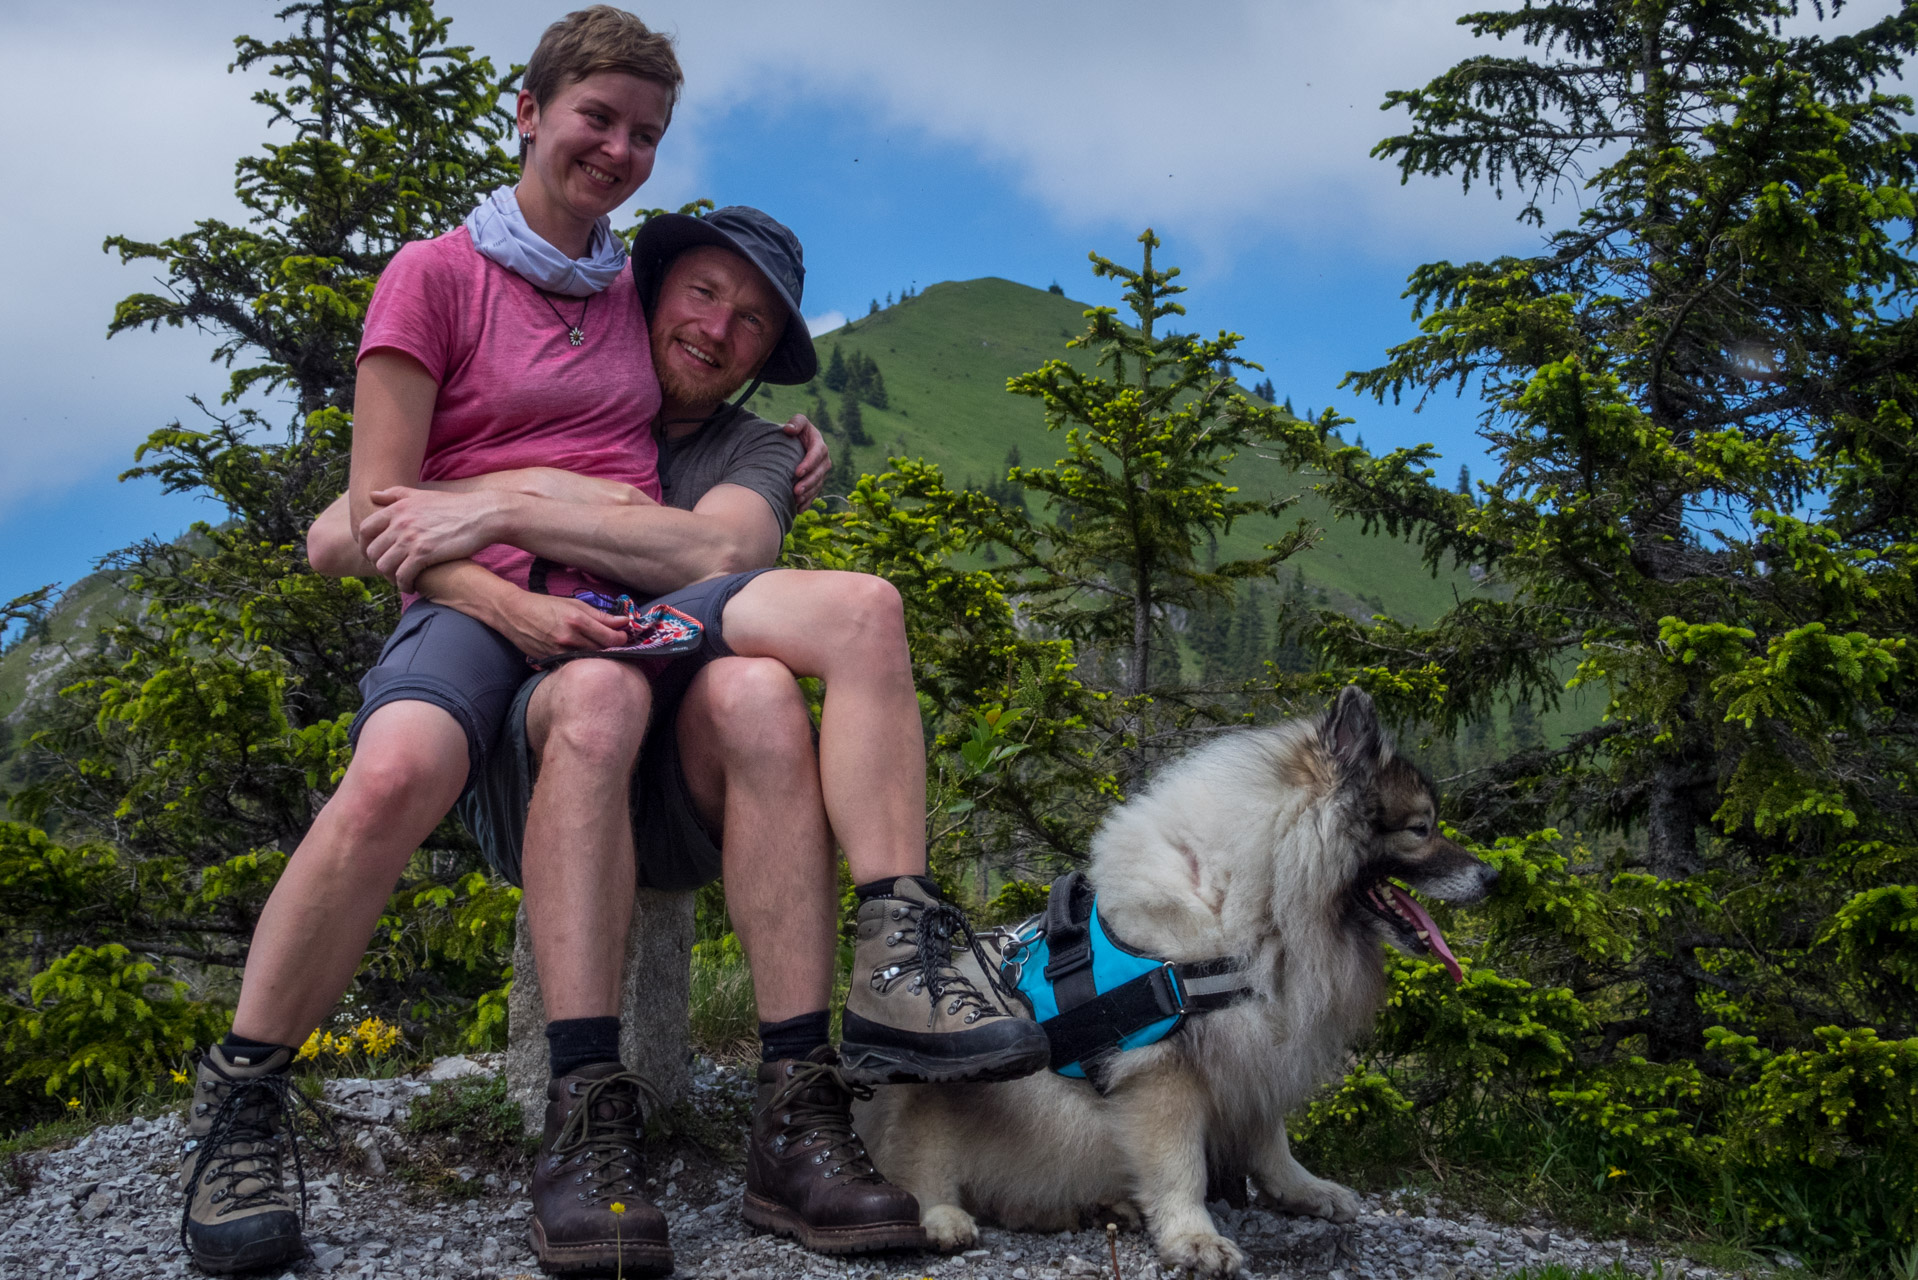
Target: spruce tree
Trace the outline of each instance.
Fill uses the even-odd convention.
[[[844,384],[840,389],[847,395],[863,400],[867,393],[871,374],[870,362],[863,352],[856,350],[845,360]]]
[[[1122,324],[1114,307],[1090,310],[1086,333],[1068,345],[1096,348],[1099,373],[1087,374],[1059,358],[1008,383],[1012,391],[1041,400],[1049,429],[1067,429],[1066,456],[1051,468],[1018,468],[1012,475],[1024,487],[1047,497],[1052,515],[1018,538],[1012,568],[1034,621],[1088,646],[1109,647],[1123,659],[1122,691],[1131,699],[1123,727],[1130,740],[1125,771],[1135,777],[1150,753],[1153,653],[1168,641],[1164,624],[1170,608],[1192,610],[1227,598],[1235,582],[1263,577],[1305,539],[1303,528],[1258,555],[1206,566],[1199,551],[1227,533],[1242,515],[1282,513],[1288,500],[1241,498],[1225,481],[1225,470],[1240,449],[1266,438],[1272,427],[1217,369],[1245,365],[1234,353],[1239,337],[1225,332],[1212,341],[1181,333],[1156,334],[1160,320],[1182,314],[1176,268],[1161,270],[1152,262],[1159,240],[1150,229],[1141,235],[1142,265],[1134,270],[1092,254],[1095,275],[1120,280],[1133,322]]]
[[[76,977],[31,1005],[2,1007],[9,1081],[79,1079],[122,1088],[174,1061],[205,1028],[161,996],[170,976],[127,952],[189,965],[196,982],[244,963],[244,942],[267,892],[345,763],[345,729],[360,701],[356,683],[396,619],[396,597],[383,582],[327,581],[305,572],[305,527],[344,486],[359,332],[377,276],[402,242],[454,228],[487,191],[517,175],[501,144],[513,122],[502,101],[516,80],[448,41],[448,22],[419,0],[303,0],[280,11],[289,28],[276,39],[239,38],[234,69],[264,69],[270,85],[256,93],[276,140],[237,164],[236,191],[249,219],[238,226],[215,218],[155,244],[114,236],[105,247],[163,277],[162,292],[133,294],[116,307],[108,332],[190,325],[217,335],[216,359],[233,364],[226,401],[248,392],[281,392],[292,408],[283,422],[243,409],[153,431],[133,472],[211,499],[220,516],[177,543],[144,542],[111,559],[146,609],[106,630],[100,650],[67,668],[60,697],[36,715],[31,784],[13,802],[15,814],[54,832],[0,823],[0,947],[10,968],[27,937]],[[395,901],[394,950],[434,954],[427,967],[372,961],[361,993],[396,1016],[400,998],[454,1010],[499,981],[501,936],[513,919],[510,892],[458,879],[476,863],[455,839],[441,845],[455,880],[434,886],[433,867],[422,859]],[[127,1016],[97,1042],[71,1043],[52,1033],[67,1002],[99,1006],[111,989],[152,986],[152,1009],[177,1009],[181,1021]],[[473,909],[472,929],[448,939],[452,912]]]
[[[1543,224],[1549,197],[1580,181],[1580,213],[1532,255],[1422,266],[1410,279],[1421,331],[1350,384],[1379,396],[1481,385],[1496,469],[1473,500],[1433,483],[1427,447],[1372,458],[1335,444],[1333,418],[1294,433],[1293,461],[1326,472],[1324,491],[1342,513],[1422,542],[1429,562],[1487,565],[1502,593],[1463,601],[1428,627],[1322,618],[1321,635],[1341,669],[1370,682],[1401,716],[1451,729],[1487,717],[1500,701],[1555,706],[1568,674],[1604,702],[1604,718],[1562,744],[1511,757],[1454,789],[1451,814],[1534,887],[1510,885],[1490,945],[1540,989],[1579,1011],[1551,1095],[1616,1149],[1647,1152],[1643,1128],[1666,1098],[1694,1153],[1701,1194],[1738,1196],[1755,1229],[1879,1248],[1914,1240],[1918,1129],[1887,1097],[1918,1087],[1918,1047],[1897,1048],[1918,1024],[1917,703],[1911,665],[1918,628],[1918,437],[1918,263],[1911,255],[1918,158],[1909,98],[1883,91],[1918,46],[1918,5],[1838,39],[1779,25],[1798,6],[1762,0],[1643,5],[1573,1],[1468,15],[1473,30],[1527,47],[1464,61],[1423,88],[1391,94],[1412,125],[1377,148],[1407,175],[1453,175],[1523,199],[1522,217]],[[1869,1062],[1888,1092],[1831,1107],[1825,1085]]]
[[[821,380],[829,391],[842,392],[846,390],[848,383],[848,367],[840,346],[836,342]]]
[[[856,395],[849,388],[842,397],[839,419],[840,425],[847,438],[849,445],[857,447],[872,445],[872,439],[864,429],[860,404]]]

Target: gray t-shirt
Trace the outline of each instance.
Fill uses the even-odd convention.
[[[712,488],[720,484],[735,484],[759,493],[769,503],[779,523],[782,535],[790,530],[794,517],[793,475],[804,452],[798,440],[786,434],[780,425],[764,420],[742,408],[730,408],[689,435],[673,441],[660,436],[658,465],[663,497],[668,505],[689,510]]]

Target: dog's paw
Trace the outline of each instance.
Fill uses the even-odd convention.
[[[966,1248],[976,1243],[979,1237],[977,1225],[972,1216],[959,1206],[951,1204],[939,1204],[922,1209],[921,1224],[932,1246],[943,1252],[951,1252]]]
[[[1159,1243],[1160,1260],[1167,1268],[1184,1269],[1204,1277],[1223,1277],[1235,1275],[1240,1271],[1244,1255],[1231,1240],[1212,1232],[1190,1232],[1164,1237]]]
[[[1346,1186],[1313,1176],[1271,1194],[1279,1209],[1290,1213],[1315,1216],[1339,1223],[1348,1223],[1356,1220],[1362,1208],[1360,1197]]]

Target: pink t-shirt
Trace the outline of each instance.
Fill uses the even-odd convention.
[[[554,297],[552,304],[527,280],[478,253],[463,227],[436,238],[403,245],[381,276],[367,314],[359,356],[380,350],[397,350],[419,361],[439,384],[420,480],[451,480],[540,465],[627,483],[658,501],[657,447],[650,428],[661,406],[661,392],[652,364],[645,321],[630,271],[589,301]],[[496,543],[473,558],[517,586],[526,587],[533,556],[517,548]],[[623,588],[582,571],[557,566],[546,582],[550,594],[569,595],[583,585],[616,596]],[[567,331],[576,322],[585,335],[581,346],[572,346]]]

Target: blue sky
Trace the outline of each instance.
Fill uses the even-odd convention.
[[[635,9],[678,39],[688,85],[656,172],[635,203],[668,206],[700,196],[764,207],[796,229],[808,249],[808,315],[855,314],[902,286],[995,274],[1105,304],[1117,293],[1086,270],[1089,249],[1125,262],[1148,223],[1166,241],[1160,259],[1183,267],[1190,328],[1233,331],[1300,411],[1337,404],[1373,449],[1430,440],[1443,450],[1448,480],[1461,460],[1482,469],[1471,402],[1435,399],[1422,413],[1358,403],[1336,383],[1412,332],[1402,281],[1418,262],[1530,249],[1538,234],[1512,222],[1515,209],[1441,179],[1400,186],[1395,170],[1365,153],[1404,118],[1377,110],[1386,89],[1422,84],[1475,48],[1442,0],[1351,0],[1335,7],[1298,0],[1219,0],[1195,10],[1124,0],[922,6],[859,0],[804,4],[766,0],[679,0]],[[207,216],[233,218],[232,163],[267,137],[248,82],[225,71],[235,33],[270,34],[275,5],[205,0],[188,7],[101,0],[86,6],[10,6],[0,17],[0,72],[36,110],[0,139],[0,162],[18,176],[0,219],[17,259],[0,302],[0,599],[87,573],[99,557],[144,535],[168,536],[219,511],[146,482],[116,482],[148,430],[195,414],[188,395],[216,398],[225,381],[208,336],[172,331],[104,339],[114,301],[153,282],[99,252],[107,234],[162,239]],[[569,7],[445,0],[455,37],[502,62],[525,60],[542,26]],[[1845,8],[1847,29],[1892,7],[1881,0]]]

